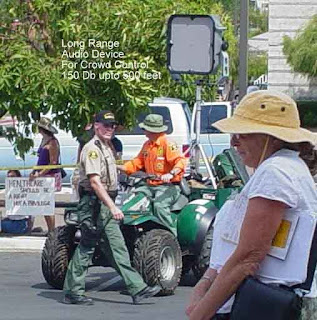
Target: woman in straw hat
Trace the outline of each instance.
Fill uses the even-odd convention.
[[[54,134],[58,133],[57,129],[54,127],[49,119],[43,116],[37,123],[38,128],[40,133],[43,137],[40,145],[38,151],[38,160],[37,165],[55,165],[59,164],[60,150],[59,143]],[[30,174],[30,178],[33,179],[37,177],[55,177],[55,191],[61,191],[61,182],[62,178],[60,169],[43,169],[41,170],[35,170]],[[48,227],[48,232],[54,230],[55,226],[55,216],[44,216]]]
[[[314,213],[317,213],[317,194],[313,179],[306,164],[299,155],[301,149],[311,149],[317,142],[316,135],[300,127],[299,115],[295,102],[287,95],[267,90],[261,90],[250,93],[244,97],[232,117],[218,121],[213,125],[223,132],[232,134],[231,144],[236,148],[245,165],[254,168],[255,172],[239,194],[231,197],[217,214],[214,226],[214,236],[211,254],[210,267],[193,290],[186,312],[191,320],[209,319],[229,319],[235,293],[245,278],[252,275],[264,283],[282,284],[290,287],[305,282],[307,275],[307,266],[316,219]],[[316,285],[314,282],[310,293],[305,295],[301,319],[315,319],[312,314],[317,311],[317,294]],[[256,319],[263,319],[263,314],[258,314]]]

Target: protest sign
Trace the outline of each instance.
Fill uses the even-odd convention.
[[[5,184],[6,188],[5,199],[6,215],[54,215],[55,203],[55,193],[54,195],[55,182],[54,178],[37,178],[32,181],[28,178],[19,178],[15,177],[13,178],[6,178],[6,182]]]

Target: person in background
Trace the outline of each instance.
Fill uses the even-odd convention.
[[[253,85],[252,82],[247,88],[247,94],[248,94],[252,92],[260,90],[258,86],[257,85]]]
[[[58,133],[57,129],[54,127],[49,119],[45,117],[42,117],[37,124],[39,132],[42,136],[42,140],[38,150],[38,158],[37,165],[55,165],[59,164],[60,152],[60,146],[57,138],[53,135]],[[40,177],[51,177],[55,178],[55,191],[60,191],[62,187],[62,178],[60,169],[43,169],[41,170],[33,170],[30,175],[30,179],[34,179]],[[54,230],[55,226],[55,216],[44,216],[47,224],[48,232]]]
[[[115,159],[117,160],[121,160],[122,159],[123,147],[122,142],[115,136],[115,132],[109,144],[113,151]]]
[[[31,230],[33,224],[32,221],[32,217],[21,215],[8,215],[6,218],[1,221],[1,226],[2,232],[14,234],[24,234]],[[7,173],[7,177],[21,177],[21,174],[19,170],[9,170]]]

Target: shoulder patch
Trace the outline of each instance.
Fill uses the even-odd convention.
[[[95,151],[89,151],[88,154],[88,158],[94,160],[98,158],[98,153]]]
[[[157,150],[157,156],[160,157],[164,155],[164,149],[161,145]]]
[[[164,167],[163,165],[164,164],[159,162],[155,164],[155,169],[159,171],[162,171]]]
[[[178,149],[178,148],[177,144],[169,144],[169,149],[172,151],[177,151]]]

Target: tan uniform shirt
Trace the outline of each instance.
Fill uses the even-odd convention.
[[[80,157],[80,180],[79,185],[83,187],[87,191],[92,191],[92,188],[90,184],[88,175],[92,174],[96,174],[100,176],[101,182],[106,190],[112,191],[117,190],[117,172],[115,160],[111,148],[106,144],[105,144],[95,135],[83,148]],[[96,145],[96,141],[101,147],[101,149]]]

